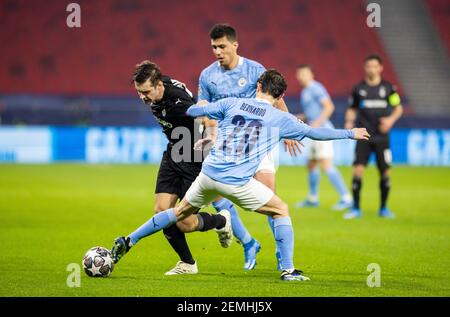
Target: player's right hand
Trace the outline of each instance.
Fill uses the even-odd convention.
[[[292,157],[296,157],[297,155],[297,150],[299,156],[302,152],[301,146],[302,147],[304,147],[304,145],[302,142],[295,140],[288,139],[284,139],[285,151],[285,152],[289,151],[289,153]]]
[[[366,128],[354,128],[350,130],[352,131],[354,135],[353,139],[358,140],[369,140],[370,135],[367,131]]]

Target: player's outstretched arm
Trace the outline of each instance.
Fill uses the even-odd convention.
[[[207,114],[205,110],[205,106],[203,105],[198,105],[196,104],[189,107],[186,113],[188,116],[195,117],[199,117],[206,116]]]
[[[305,136],[314,140],[329,140],[344,139],[367,140],[369,139],[370,135],[365,128],[354,128],[350,130],[348,129],[342,129],[320,128],[310,128],[305,135]]]

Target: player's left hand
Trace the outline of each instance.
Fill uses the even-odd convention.
[[[379,128],[380,132],[385,134],[389,132],[392,127],[394,122],[393,121],[390,117],[381,117],[379,123],[380,121]]]
[[[211,149],[214,144],[214,140],[211,138],[207,137],[199,140],[194,144],[194,150],[202,151],[206,151],[210,149]]]
[[[297,150],[299,156],[302,152],[301,147],[305,147],[303,143],[296,140],[286,139],[284,139],[285,150],[286,152],[289,151],[289,153],[292,157],[296,157],[297,155]]]
[[[358,140],[369,140],[370,136],[371,135],[367,132],[366,128],[354,128],[350,131],[352,131],[354,135],[353,139]]]

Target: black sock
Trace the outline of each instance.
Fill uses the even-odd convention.
[[[226,219],[224,216],[216,214],[213,215],[205,212],[198,212],[197,215],[199,222],[199,231],[207,231],[216,228],[216,229],[220,229],[224,227],[226,223]]]
[[[170,244],[174,250],[179,256],[181,261],[190,264],[194,264],[195,262],[191,253],[185,237],[185,234],[178,228],[176,224],[174,224],[164,229],[163,230],[164,234],[167,240]]]
[[[380,183],[381,201],[381,207],[379,208],[386,208],[386,204],[390,188],[390,178],[387,176],[381,178]]]
[[[352,189],[354,205],[353,206],[354,208],[359,209],[360,207],[360,193],[362,185],[362,181],[361,178],[357,177],[354,176],[352,180]]]

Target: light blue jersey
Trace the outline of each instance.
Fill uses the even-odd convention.
[[[300,95],[300,103],[303,109],[306,119],[309,124],[313,121],[319,118],[323,110],[322,101],[326,99],[330,99],[328,92],[322,84],[318,82],[313,80],[308,87],[305,87],[302,91]],[[328,120],[325,120],[321,126],[331,128],[333,127],[332,123]]]
[[[226,70],[220,66],[219,62],[215,62],[202,71],[199,80],[198,100],[205,100],[209,102],[214,102],[228,97],[247,98],[256,97],[256,91],[257,81],[262,74],[266,69],[259,63],[243,57],[239,57],[238,65],[233,70]]]
[[[289,113],[278,110],[265,100],[256,98],[226,98],[214,103],[210,103],[203,107],[195,105],[189,108],[187,114],[194,117],[203,116],[219,121],[219,134],[213,148],[203,163],[202,172],[209,177],[224,184],[242,185],[248,182],[253,176],[263,157],[283,138],[301,140],[306,136],[313,139],[325,140],[329,139],[352,138],[354,134],[349,130],[337,130],[322,128],[314,129],[305,124]]]

